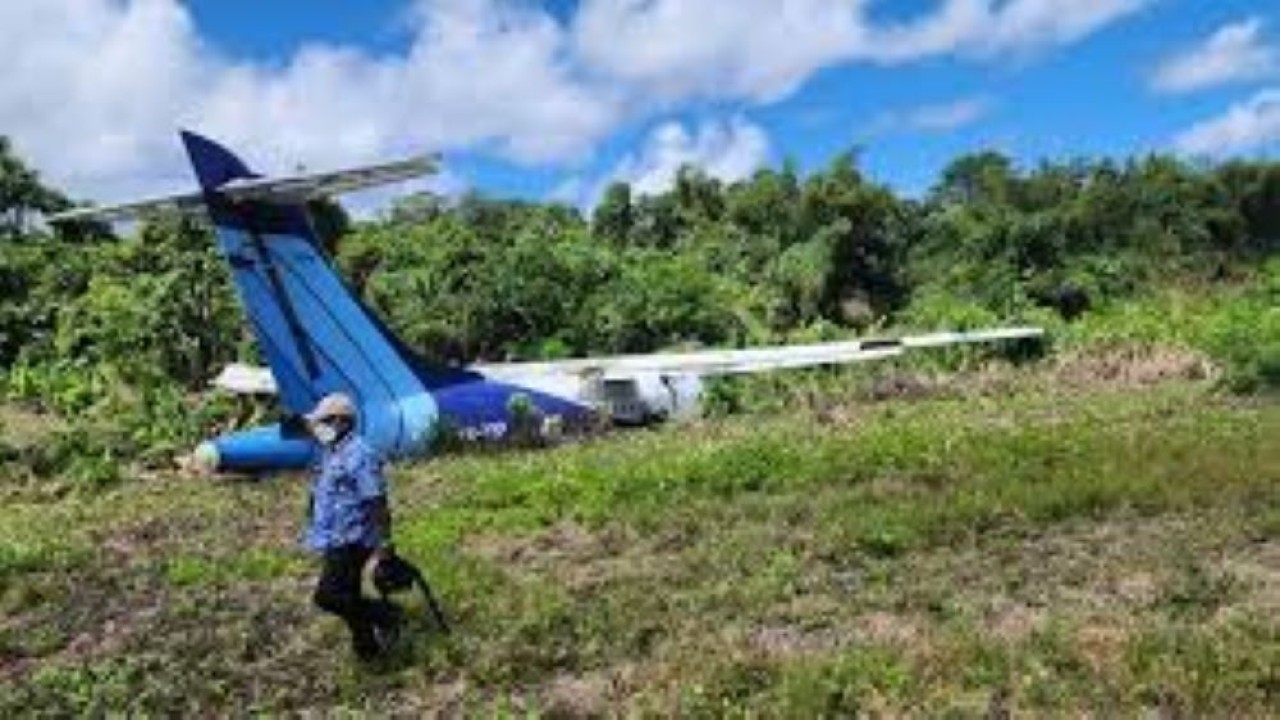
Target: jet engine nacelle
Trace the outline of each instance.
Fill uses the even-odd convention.
[[[603,403],[613,420],[622,425],[637,425],[692,416],[696,413],[703,386],[701,379],[695,375],[681,374],[641,373],[632,378],[621,380],[604,380],[603,385]]]
[[[239,432],[229,433],[202,443],[195,449],[194,460],[197,467],[208,472],[253,473],[283,469],[299,469],[308,467],[313,461],[318,451],[317,445],[305,432],[284,424],[276,424]]]
[[[193,455],[196,468],[210,472],[254,473],[278,469],[300,469],[308,467],[318,457],[319,449],[300,416],[291,416],[279,423],[226,434],[200,444]],[[398,458],[421,454],[427,449],[437,418],[437,407],[431,396],[424,392],[386,403],[371,403],[361,407],[358,430],[361,436],[386,458]]]

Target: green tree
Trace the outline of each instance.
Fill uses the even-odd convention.
[[[28,166],[16,156],[7,137],[0,135],[0,239],[15,239],[30,230],[31,221],[36,214],[45,215],[68,208],[70,203],[65,196],[41,183],[37,172]]]
[[[247,339],[244,321],[230,286],[229,274],[215,248],[211,233],[203,224],[182,215],[162,215],[144,221],[137,234],[118,243],[98,245],[96,265],[84,292],[62,306],[57,317],[56,348],[58,355],[85,363],[105,364],[118,368],[126,379],[147,382],[163,377],[191,388],[202,386],[225,363],[235,358]]]
[[[910,244],[913,231],[908,210],[887,188],[867,182],[857,168],[854,153],[840,155],[825,171],[811,176],[804,184],[801,192],[799,224],[803,238],[826,238],[830,247],[830,264],[826,271],[822,304],[824,317],[844,321],[845,309],[859,303],[878,313],[884,313],[898,306],[906,296],[900,275],[903,259]]]
[[[351,231],[351,219],[342,206],[328,198],[311,199],[307,204],[307,211],[312,227],[322,246],[329,255],[337,255],[340,241]]]
[[[1280,162],[1256,162],[1236,161],[1224,165],[1215,173],[1221,183],[1228,202],[1238,214],[1243,225],[1240,235],[1244,243],[1240,251],[1255,255],[1265,255],[1280,250]]]
[[[963,156],[953,161],[943,170],[939,182],[930,192],[932,200],[940,203],[969,205],[982,204],[1008,204],[1012,199],[1016,175],[1013,160],[994,150]]]
[[[634,222],[631,187],[627,182],[612,182],[606,190],[602,199],[595,209],[592,218],[592,229],[596,237],[603,241],[617,245],[625,245],[629,240]]]

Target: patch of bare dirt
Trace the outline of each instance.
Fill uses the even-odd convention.
[[[0,436],[10,443],[18,447],[28,447],[45,441],[65,424],[54,415],[11,404],[2,404],[0,408]]]
[[[867,602],[893,612],[858,616],[857,623],[863,634],[891,643],[908,641],[913,631],[926,637],[936,627],[932,618],[935,606],[946,608],[945,618],[966,618],[990,637],[1015,644],[1026,640],[1055,620],[1081,627],[1081,643],[1099,664],[1105,664],[1124,642],[1127,626],[1141,618],[1160,616],[1168,611],[1165,600],[1170,585],[1185,574],[1188,558],[1198,558],[1231,579],[1231,592],[1224,596],[1214,617],[1215,621],[1231,617],[1273,617],[1280,608],[1280,540],[1261,543],[1250,537],[1247,524],[1231,513],[1203,511],[1155,518],[1137,516],[1056,526],[1034,535],[908,556],[893,566],[893,576]],[[910,618],[920,619],[913,628]]]
[[[1155,573],[1141,569],[1135,569],[1116,578],[1112,586],[1114,593],[1123,601],[1131,606],[1140,607],[1148,606],[1157,601],[1161,591],[1161,580]]]
[[[97,627],[89,628],[75,636],[58,656],[64,659],[72,658],[79,659],[110,656],[117,654],[134,638],[139,635],[139,630],[147,625],[162,612],[164,600],[160,599],[141,607],[115,606],[109,616]]]
[[[1238,555],[1229,556],[1222,564],[1222,569],[1243,585],[1245,593],[1242,604],[1257,612],[1274,617],[1280,614],[1280,541],[1270,540],[1253,545]]]
[[[769,656],[782,657],[794,657],[830,653],[847,644],[850,639],[836,628],[827,627],[819,628],[807,628],[793,624],[772,623],[759,626],[750,631],[747,638],[749,648]]]
[[[468,548],[482,557],[505,564],[525,564],[541,566],[553,563],[569,561],[588,561],[610,554],[610,544],[607,539],[575,523],[562,522],[545,530],[529,535],[515,537],[507,536],[483,536],[468,541]]]
[[[661,537],[638,541],[632,532],[619,526],[613,526],[597,531],[592,531],[574,523],[564,522],[537,533],[521,536],[484,536],[468,540],[466,546],[468,550],[511,571],[540,576],[554,576],[570,590],[585,590],[613,580],[643,578],[658,582],[683,565],[678,561],[679,551],[667,548],[668,539]]]
[[[1105,348],[1094,348],[1068,352],[1058,357],[1052,370],[1053,379],[1068,386],[1081,388],[1102,386],[1115,387],[1144,387],[1172,381],[1207,381],[1216,379],[1221,372],[1208,357],[1196,351],[1175,347],[1138,344],[1127,344]]]
[[[139,629],[156,615],[164,600],[162,595],[134,593],[110,577],[69,575],[50,579],[53,585],[39,592],[52,594],[54,601],[35,605],[24,612],[15,613],[6,619],[5,626],[17,637],[24,637],[34,629],[53,628],[58,642],[41,641],[38,645],[24,648],[0,663],[0,676],[19,677],[49,661],[66,662],[113,655],[139,634]]]
[[[112,556],[112,562],[123,564],[130,562],[138,555],[147,553],[154,545],[167,535],[167,528],[162,520],[155,518],[147,518],[141,521],[123,526],[105,533],[95,533],[94,542],[106,553]]]
[[[994,604],[988,613],[985,623],[987,631],[993,636],[1007,643],[1015,643],[1023,641],[1045,625],[1048,613],[1045,609],[1033,607],[1023,603],[1010,601],[1003,601]]]
[[[1085,661],[1095,673],[1101,673],[1107,669],[1119,666],[1128,647],[1131,633],[1121,625],[1104,623],[1088,623],[1077,629],[1076,636],[1076,646]]]
[[[936,395],[946,390],[946,383],[930,376],[919,373],[910,373],[902,372],[877,378],[866,391],[866,398],[872,401],[903,400],[908,401],[925,399]]]
[[[874,611],[861,616],[854,623],[855,632],[861,641],[870,644],[909,647],[919,643],[924,631],[919,621],[900,614],[881,611]]]
[[[578,675],[560,675],[545,686],[541,693],[542,710],[550,717],[581,718],[606,716],[615,698],[626,684],[627,669],[605,670]]]

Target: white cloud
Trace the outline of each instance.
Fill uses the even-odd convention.
[[[585,0],[573,23],[576,49],[585,64],[596,71],[644,88],[644,92],[672,101],[690,96],[741,97],[765,102],[788,94],[818,68],[847,57],[851,48],[859,43],[864,29],[855,8],[861,3],[844,0]]]
[[[963,97],[949,102],[924,105],[900,111],[887,112],[873,123],[871,134],[876,135],[905,130],[932,133],[952,131],[978,122],[991,112],[993,104],[989,97]]]
[[[974,98],[965,98],[948,103],[919,107],[907,114],[905,119],[908,126],[927,131],[944,131],[957,129],[977,122],[990,112],[991,104],[987,98],[978,97]]]
[[[109,177],[125,168],[154,167],[165,155],[177,152],[174,126],[183,101],[205,73],[189,15],[168,2],[141,2],[128,6],[105,2],[53,2],[10,2],[0,6],[0,46],[6,47],[6,70],[0,77],[0,128],[15,139],[18,151],[28,156],[54,180],[84,191],[96,178]]]
[[[884,27],[870,28],[855,56],[883,62],[901,62],[951,53],[990,59],[1011,53],[1024,54],[1074,43],[1103,28],[1140,11],[1157,0],[1009,0],[999,3],[988,0],[944,0],[938,9],[917,19]]]
[[[677,121],[665,122],[650,132],[639,151],[625,156],[604,176],[593,182],[579,176],[570,177],[552,192],[552,199],[592,207],[599,201],[610,184],[617,181],[628,183],[636,195],[652,195],[661,193],[673,187],[679,171],[686,166],[696,167],[711,176],[726,181],[738,180],[746,177],[767,163],[770,153],[770,140],[764,129],[740,116],[727,120],[707,120],[692,129]]]
[[[868,15],[872,0],[585,0],[564,23],[527,0],[413,0],[410,47],[402,53],[380,53],[352,46],[310,43],[277,62],[256,62],[227,55],[206,42],[181,0],[8,0],[0,5],[0,47],[5,47],[6,67],[0,78],[0,128],[52,183],[104,202],[183,186],[191,181],[174,132],[181,126],[202,131],[242,149],[252,164],[267,172],[293,169],[299,161],[317,169],[429,150],[480,150],[525,163],[575,163],[587,158],[595,146],[623,123],[639,121],[698,98],[765,103],[782,99],[823,68],[846,62],[894,63],[950,53],[984,57],[1070,43],[1154,0],[943,0],[917,19],[880,25]],[[752,127],[737,123],[722,131],[744,143]],[[702,141],[702,129],[689,136],[690,147]]]
[[[968,42],[982,52],[990,54],[1006,51],[1028,51],[1074,43],[1106,26],[1152,5],[1155,0],[1010,0],[999,8],[991,11],[991,29],[980,31]]]
[[[1280,73],[1280,50],[1264,43],[1261,36],[1263,21],[1255,17],[1224,26],[1199,45],[1166,59],[1152,77],[1152,88],[1165,93],[1184,93],[1235,82],[1253,80]]]
[[[671,188],[680,169],[687,165],[698,167],[711,176],[728,181],[742,179],[768,161],[769,138],[763,129],[741,118],[736,118],[728,122],[703,122],[693,133],[678,122],[663,123],[651,133],[639,155],[628,156],[622,160],[611,174],[611,179],[628,181],[638,194],[656,194]]]
[[[1149,0],[943,0],[919,17],[898,23],[876,24],[869,16],[872,0],[584,0],[573,27],[576,51],[591,69],[669,101],[694,96],[770,101],[786,95],[820,69],[843,62],[858,61],[890,64],[949,54],[989,58],[1008,53],[1025,53],[1072,43],[1155,2]]]
[[[1232,106],[1222,115],[1193,126],[1174,139],[1174,147],[1184,154],[1217,157],[1229,156],[1280,144],[1280,88],[1271,88],[1259,92],[1250,99]]]
[[[258,65],[222,56],[202,41],[187,11],[174,0],[11,0],[0,6],[0,46],[6,47],[7,69],[0,77],[0,126],[53,182],[106,200],[190,181],[174,131],[185,125],[244,149],[249,161],[269,171],[292,168],[299,160],[316,169],[415,151],[483,147],[524,162],[562,161],[580,156],[615,126],[619,110],[610,90],[582,81],[568,56],[566,31],[549,16],[526,6],[498,0],[419,0],[415,41],[406,54],[378,55],[347,47],[309,44],[280,65]]]

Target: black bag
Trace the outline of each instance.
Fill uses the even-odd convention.
[[[389,596],[395,593],[409,591],[416,585],[422,593],[434,621],[443,633],[449,633],[450,629],[445,616],[430,587],[420,570],[411,563],[395,553],[394,549],[387,548],[374,567],[372,580],[375,588],[383,600],[389,600]]]

